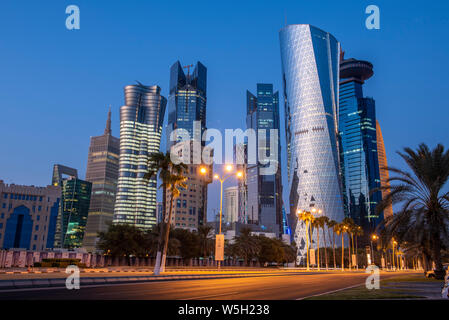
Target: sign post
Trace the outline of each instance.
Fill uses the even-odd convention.
[[[224,259],[224,234],[218,234],[216,235],[215,254],[215,260],[218,261],[223,261]]]

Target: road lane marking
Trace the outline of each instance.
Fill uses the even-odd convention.
[[[349,289],[356,287],[362,286],[366,283],[360,283],[362,284],[358,284],[351,286],[347,287],[338,289],[336,290],[329,291],[322,293],[317,294],[303,297],[295,299],[296,300],[301,300],[312,297],[320,296],[328,294],[330,294],[341,291]]]
[[[182,299],[177,299],[180,300],[198,300],[200,299],[214,297],[223,296],[235,294],[237,294],[240,292],[232,292],[230,293],[218,294],[212,295],[202,296],[190,298]]]

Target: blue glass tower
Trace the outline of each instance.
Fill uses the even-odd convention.
[[[263,231],[275,233],[278,235],[283,232],[282,200],[280,160],[280,149],[279,134],[275,137],[271,137],[270,130],[275,129],[279,133],[279,96],[278,92],[273,93],[273,84],[258,84],[257,85],[257,97],[247,90],[247,127],[255,130],[258,135],[263,134],[257,130],[264,129],[266,134],[265,141],[265,152],[268,156],[270,153],[276,155],[277,169],[276,174],[268,175],[261,174],[261,168],[263,165],[259,162],[258,153],[256,156],[257,164],[247,164],[247,222],[259,225]],[[277,150],[270,150],[271,138],[277,138]],[[257,151],[262,146],[257,145]]]
[[[372,64],[366,61],[352,59],[342,60],[340,64],[340,84],[339,135],[341,143],[341,166],[343,181],[343,191],[345,207],[345,214],[353,219],[357,224],[362,226],[368,236],[383,217],[375,214],[375,206],[381,199],[381,191],[370,194],[370,190],[380,187],[380,180],[377,145],[375,103],[374,99],[363,96],[363,83],[373,75]]]
[[[197,62],[192,74],[190,74],[190,69],[191,65],[185,67],[189,69],[187,75],[185,74],[179,60],[172,65],[170,72],[170,91],[168,101],[168,114],[167,137],[167,151],[174,144],[170,140],[170,135],[173,130],[180,128],[187,130],[191,140],[199,137],[200,141],[206,126],[206,112],[207,90],[207,68],[201,62]],[[194,121],[200,121],[200,128],[194,128]]]

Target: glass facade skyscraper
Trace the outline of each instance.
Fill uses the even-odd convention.
[[[375,101],[371,98],[363,97],[363,83],[373,75],[372,64],[368,62],[354,59],[341,60],[340,67],[339,125],[339,135],[341,143],[341,166],[343,181],[343,191],[346,215],[352,218],[356,224],[361,225],[368,236],[372,232],[379,221],[383,217],[376,214],[375,208],[381,197],[381,192],[370,193],[371,190],[380,186],[379,168],[377,147]]]
[[[271,175],[267,175],[261,174],[261,167],[265,166],[259,162],[259,149],[261,146],[257,145],[256,164],[247,164],[246,172],[247,194],[247,223],[259,225],[263,231],[275,233],[278,236],[282,231],[282,190],[281,181],[279,129],[279,96],[278,92],[273,92],[273,85],[259,83],[257,86],[257,95],[253,95],[251,92],[247,91],[247,115],[246,120],[248,129],[255,129],[257,135],[263,134],[260,130],[265,130],[265,150],[265,154],[275,154],[275,158],[277,169],[275,174]],[[277,150],[270,150],[271,138],[276,138]],[[277,130],[277,136],[271,137],[270,132],[271,129]]]
[[[339,157],[337,139],[337,123],[340,43],[331,34],[318,28],[305,24],[287,26],[280,31],[280,43],[286,117],[286,128],[289,159],[289,176],[290,213],[296,217],[297,210],[310,210],[315,207],[331,219],[340,221],[344,218],[344,214],[339,165]],[[294,238],[299,249],[298,256],[304,258],[306,251],[306,232],[305,225],[297,220],[294,229]]]
[[[84,248],[89,251],[95,251],[98,238],[98,232],[103,232],[107,231],[108,225],[112,221],[113,217],[117,186],[119,165],[120,140],[112,135],[111,128],[111,111],[109,110],[104,134],[100,136],[91,137],[89,149],[86,173],[86,181],[92,182],[92,192],[88,218],[83,244]]]
[[[187,130],[191,139],[199,137],[200,141],[203,133],[206,128],[206,113],[207,91],[207,68],[201,62],[197,62],[192,74],[190,74],[190,66],[187,75],[185,74],[179,60],[170,67],[170,84],[169,88],[170,92],[168,100],[168,111],[167,140],[167,150],[175,143],[170,141],[170,135],[173,130],[180,128]],[[194,126],[194,121],[199,121],[200,125],[197,129]]]
[[[382,198],[386,197],[390,192],[389,174],[388,165],[385,148],[383,137],[380,125],[376,119],[376,127],[377,145],[378,155],[379,167],[380,183],[382,187],[387,187],[387,190],[382,190]],[[384,218],[386,218],[393,215],[393,210],[392,205],[390,205],[383,210]]]
[[[210,148],[206,149],[205,144],[202,140],[202,135],[206,128],[207,82],[207,69],[199,60],[195,66],[191,65],[185,66],[187,74],[183,70],[179,60],[170,67],[170,82],[169,86],[170,94],[168,100],[167,151],[170,150],[178,155],[187,166],[187,170],[184,174],[187,178],[186,183],[187,189],[182,191],[176,201],[171,223],[178,228],[196,230],[207,222],[207,203],[208,185],[212,180],[213,166],[207,166],[209,172],[205,177],[199,173],[199,169],[202,164],[201,155],[207,152],[214,153]],[[183,129],[187,131],[189,136],[187,142],[185,137],[176,136],[176,142],[181,142],[175,145],[175,141],[170,141],[170,134],[177,129]],[[188,146],[191,151],[191,155],[182,154],[182,146]],[[167,192],[165,207],[170,208],[170,196]],[[196,149],[194,142],[199,142],[200,149]],[[189,72],[193,66],[193,73]]]
[[[161,88],[157,86],[145,86],[139,83],[135,85],[125,86],[125,105],[120,108],[120,150],[119,173],[113,223],[121,223],[130,224],[143,229],[150,229],[157,223],[156,210],[156,203],[157,181],[155,176],[149,181],[142,178],[148,170],[149,158],[152,153],[159,152],[163,121],[166,105],[166,100],[161,94]]]

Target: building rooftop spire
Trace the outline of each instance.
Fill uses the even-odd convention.
[[[111,135],[111,106],[109,106],[108,116],[105,129],[104,134]]]

